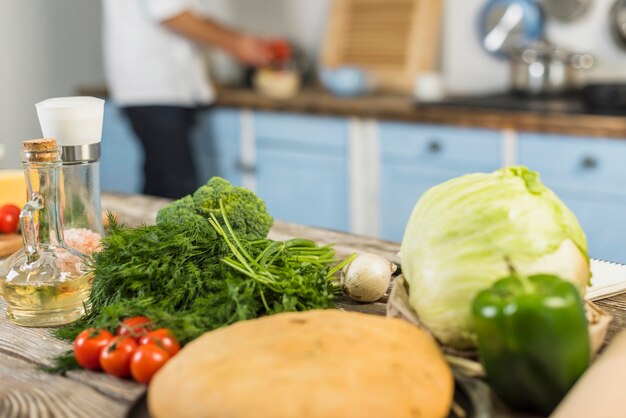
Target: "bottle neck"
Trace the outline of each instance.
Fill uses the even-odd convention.
[[[39,198],[41,202],[41,208],[36,212],[35,225],[37,225],[37,234],[39,243],[57,245],[64,242],[62,220],[60,214],[60,199],[59,172],[60,162],[34,162],[24,161],[25,176],[27,180],[28,194],[29,201]]]

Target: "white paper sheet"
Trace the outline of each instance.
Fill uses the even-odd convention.
[[[604,261],[596,259],[591,259],[591,273],[592,271],[591,286],[587,286],[586,298],[593,301],[605,298],[626,292],[626,265]]]

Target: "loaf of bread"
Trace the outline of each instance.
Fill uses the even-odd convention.
[[[206,334],[189,344],[157,373],[148,390],[148,406],[153,418],[187,417],[228,418],[351,418],[385,417],[402,418],[439,418],[448,416],[453,396],[453,376],[437,345],[429,335],[401,320],[335,310],[317,310],[306,312],[280,314],[242,322]]]

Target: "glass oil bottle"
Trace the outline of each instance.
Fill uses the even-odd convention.
[[[61,151],[54,139],[27,140],[23,144],[22,157],[28,189],[28,202],[22,210],[20,216],[20,224],[24,243],[24,247],[6,260],[0,267],[0,293],[7,303],[7,318],[19,325],[37,327],[63,325],[76,319],[84,313],[85,304],[89,296],[92,278],[86,270],[86,255],[65,243],[63,232],[63,220],[61,214],[59,174],[61,163]]]

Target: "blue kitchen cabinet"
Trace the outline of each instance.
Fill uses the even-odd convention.
[[[203,184],[213,176],[219,176],[229,180],[232,184],[241,185],[242,180],[241,163],[241,110],[231,108],[217,108],[211,110],[200,112],[197,117],[196,125],[192,140],[192,145],[200,183]]]
[[[339,118],[258,112],[254,118],[256,162],[255,174],[257,194],[266,202],[269,212],[275,219],[338,230],[348,230],[348,199],[347,146],[348,128],[346,119]]]
[[[626,185],[626,173],[624,169],[626,160],[626,142],[606,139],[578,138],[577,137],[526,133],[519,136],[519,162],[539,172],[543,182],[561,198],[576,215],[587,236],[590,256],[617,262],[626,263]]]
[[[447,127],[435,125],[421,125],[404,123],[380,122],[379,133],[381,153],[380,210],[380,234],[383,238],[394,241],[400,241],[411,212],[420,196],[430,188],[449,179],[472,172],[492,172],[501,166],[501,133],[497,131],[477,129],[467,129]]]
[[[105,105],[101,148],[102,152],[100,169],[101,175],[101,191],[129,193],[140,193],[143,182],[142,167],[143,153],[139,144],[126,117],[122,114],[121,110],[108,101]]]

